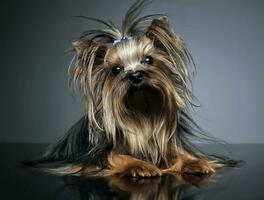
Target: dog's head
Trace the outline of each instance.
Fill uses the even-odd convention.
[[[191,74],[193,70],[191,63],[191,57],[186,48],[183,40],[170,27],[168,17],[164,15],[152,15],[139,17],[138,14],[145,1],[139,1],[129,9],[124,19],[121,31],[118,30],[112,22],[97,20],[108,26],[108,29],[86,31],[82,37],[73,43],[76,54],[76,61],[72,71],[72,81],[78,85],[86,98],[87,111],[90,127],[98,127],[104,130],[109,138],[110,136],[115,146],[118,139],[122,139],[124,145],[129,145],[131,152],[136,153],[140,152],[144,154],[149,154],[145,151],[153,150],[150,145],[156,145],[159,152],[156,156],[159,154],[166,154],[166,150],[168,142],[176,132],[178,116],[181,110],[185,109],[192,102],[192,95],[189,89]],[[142,25],[151,19],[151,23],[142,30]],[[150,152],[152,156],[156,153]],[[156,160],[159,158],[150,158]]]

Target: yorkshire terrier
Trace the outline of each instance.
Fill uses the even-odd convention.
[[[49,171],[61,174],[83,174],[105,176],[109,175],[150,177],[170,173],[208,174],[214,173],[216,168],[224,166],[231,161],[208,155],[197,149],[191,142],[190,138],[202,134],[198,126],[190,116],[190,109],[194,107],[194,97],[191,90],[191,82],[195,69],[192,58],[186,47],[184,40],[171,29],[167,15],[156,14],[140,16],[142,9],[149,2],[138,0],[130,7],[125,16],[120,30],[110,21],[80,16],[104,24],[107,29],[96,29],[85,31],[79,39],[73,42],[74,60],[70,69],[70,80],[82,93],[85,99],[86,108],[87,112],[68,132],[65,136],[56,143],[50,146],[38,164]]]

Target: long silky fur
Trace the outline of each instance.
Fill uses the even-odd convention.
[[[79,17],[101,23],[107,27],[106,29],[97,29],[85,31],[73,44],[76,57],[70,69],[70,82],[84,94],[87,114],[74,125],[63,138],[48,148],[42,159],[36,160],[33,164],[49,171],[61,173],[78,173],[86,166],[93,165],[103,169],[107,167],[107,156],[110,151],[118,147],[124,148],[124,152],[147,160],[157,165],[161,163],[167,166],[170,161],[167,157],[175,157],[174,153],[185,153],[192,157],[212,160],[220,165],[231,165],[235,163],[219,156],[210,156],[202,152],[191,143],[190,138],[201,138],[207,140],[216,140],[205,135],[191,117],[190,112],[194,106],[194,97],[191,90],[192,78],[195,73],[195,66],[182,38],[171,29],[166,15],[157,14],[140,16],[141,11],[150,1],[137,0],[130,8],[125,16],[120,31],[113,22],[83,16]],[[163,75],[160,79],[166,86],[158,86],[168,92],[164,95],[169,102],[166,112],[162,117],[154,119],[161,123],[159,127],[148,121],[144,122],[143,116],[138,128],[137,121],[130,117],[125,119],[124,114],[126,110],[122,104],[122,100],[129,87],[122,82],[125,77],[120,76],[120,82],[111,78],[110,74],[108,58],[115,57],[116,51],[124,45],[133,45],[141,44],[143,40],[151,50],[157,53],[156,59],[164,65],[167,69],[158,68],[151,73]],[[161,132],[151,135],[150,144],[145,144],[146,138],[142,138],[141,143],[138,139],[140,135],[128,133],[147,129],[152,126]],[[108,50],[109,45],[115,40],[130,36],[138,38],[119,45],[114,53]],[[148,47],[144,47],[141,51],[147,51]]]
[[[77,173],[85,166],[98,166],[103,169],[106,165],[106,160],[107,154],[111,151],[112,145],[106,139],[105,135],[102,131],[98,130],[94,130],[90,133],[87,124],[88,126],[87,116],[84,116],[74,124],[63,137],[53,144],[49,145],[44,154],[42,158],[30,161],[24,161],[23,163],[41,170],[57,174],[70,174]]]

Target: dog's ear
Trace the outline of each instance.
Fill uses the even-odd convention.
[[[169,50],[170,47],[173,47],[175,51],[176,50],[183,51],[185,48],[184,40],[178,35],[170,28],[169,20],[168,16],[165,16],[165,15],[153,20],[145,33],[146,36],[154,41],[154,43],[155,47],[165,51]]]
[[[162,24],[168,28],[169,28],[169,17],[164,15],[162,16],[161,16],[157,19],[156,20],[161,21],[159,22],[164,23]],[[155,19],[154,21],[153,19],[152,23],[155,23]]]
[[[107,51],[107,47],[91,40],[85,39],[81,39],[72,43],[73,45],[73,50],[75,51],[76,55],[76,61],[74,66],[71,72],[71,80],[74,82],[79,82],[81,81],[83,86],[83,81],[87,81],[92,82],[92,74],[95,69],[104,64],[105,56]],[[88,85],[90,85],[89,82]]]
[[[82,66],[83,67],[94,67],[91,65],[99,65],[103,64],[105,56],[107,49],[107,47],[103,45],[97,43],[92,40],[85,39],[81,39],[76,41],[75,41],[72,43],[75,51],[76,53],[77,59]]]

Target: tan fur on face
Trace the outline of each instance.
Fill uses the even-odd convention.
[[[109,66],[120,65],[125,67],[125,71],[131,70],[133,71],[137,70],[137,66],[140,65],[140,62],[145,56],[150,55],[153,53],[154,47],[152,41],[148,38],[144,36],[140,36],[140,37],[121,42],[121,43],[109,49],[108,53],[106,57],[106,62],[107,62]]]

